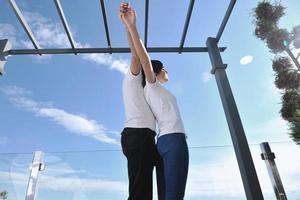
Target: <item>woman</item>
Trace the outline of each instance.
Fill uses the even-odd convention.
[[[182,200],[184,196],[188,170],[188,160],[189,158],[185,132],[176,100],[176,98],[167,90],[161,85],[168,81],[168,74],[161,62],[157,60],[151,60],[139,36],[136,26],[136,12],[129,6],[126,13],[123,17],[124,22],[129,32],[138,57],[141,63],[145,76],[145,80],[144,95],[153,113],[156,118],[159,131],[157,146],[159,152],[163,160],[163,176],[165,183],[165,200]]]
[[[127,29],[128,40],[131,51],[131,66],[124,78],[123,83],[123,93],[126,118],[125,127],[122,132],[121,143],[123,152],[127,159],[128,174],[129,182],[129,195],[128,200],[152,200],[152,180],[153,170],[157,153],[155,142],[156,129],[154,117],[144,97],[144,91],[142,85],[142,73],[141,64],[134,47],[132,43],[132,40]],[[124,15],[128,5],[125,4],[120,6],[120,17],[124,23],[122,15]]]

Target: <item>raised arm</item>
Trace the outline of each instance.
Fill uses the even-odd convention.
[[[126,30],[128,42],[131,52],[132,57],[131,58],[131,62],[130,69],[132,74],[136,75],[140,72],[141,68],[141,63],[138,56],[134,46],[131,38],[130,33],[124,21],[124,15],[126,15],[126,13],[125,13],[128,6],[128,4],[126,3],[122,3],[120,6],[120,18],[124,25]]]
[[[146,78],[148,82],[153,83],[155,82],[155,76],[149,55],[145,48],[143,43],[139,36],[136,26],[136,12],[131,8],[129,6],[127,11],[125,16],[124,14],[124,21],[129,32],[132,40],[133,45],[136,51],[138,57],[143,68]]]

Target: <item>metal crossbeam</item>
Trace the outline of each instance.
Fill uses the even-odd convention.
[[[106,36],[109,50],[110,48],[111,50],[111,45],[108,26],[107,20],[105,7],[104,0],[100,0],[101,7],[103,18],[105,28]],[[113,52],[108,52],[111,53]]]
[[[224,17],[221,25],[219,29],[216,37],[217,43],[218,43],[222,35],[228,21],[234,7],[236,2],[236,0],[231,0],[230,4],[229,4],[228,8]]]
[[[22,26],[30,39],[32,43],[35,48],[36,49],[40,49],[40,47],[33,34],[28,24],[22,14],[18,6],[15,1],[16,0],[9,0],[9,2],[15,13]]]
[[[182,35],[182,36],[179,49],[180,49],[179,53],[181,53],[181,49],[183,48],[187,32],[189,24],[193,9],[195,0],[190,0],[188,11],[185,23],[184,28]]]
[[[63,11],[61,4],[59,0],[54,0],[55,4],[56,7],[58,12],[64,28],[70,43],[72,48],[76,48],[75,45],[75,43],[71,34],[68,24],[66,20],[66,18]]]
[[[59,0],[54,0],[57,9],[72,48],[56,49],[41,49],[35,38],[32,33],[32,32],[19,9],[15,1],[16,0],[9,0],[9,1],[19,20],[35,48],[36,49],[15,49],[10,51],[8,55],[12,55],[45,54],[66,54],[89,53],[129,53],[131,49],[127,48],[111,48],[111,42],[109,32],[108,22],[105,7],[104,0],[100,0],[101,8],[105,30],[108,48],[76,48],[75,43],[70,30],[60,2]],[[189,6],[182,35],[181,40],[179,47],[147,47],[148,39],[148,30],[149,8],[149,0],[145,0],[145,25],[144,42],[145,46],[149,52],[154,53],[177,53],[208,52],[206,47],[183,47],[187,33],[192,13],[194,6],[195,0],[190,0]],[[230,5],[229,5],[224,18],[220,27],[217,34],[216,40],[219,41],[233,9],[236,2],[236,0],[231,0]],[[221,47],[220,52],[225,51],[226,47]]]
[[[7,53],[10,55],[23,55],[44,54],[67,54],[88,53],[131,53],[130,48],[77,48],[75,49],[68,48],[64,49],[37,49],[39,50],[33,49],[17,49],[11,50]],[[147,48],[147,51],[151,53],[178,53],[180,48],[176,47],[149,47],[151,48]],[[186,47],[181,49],[181,52],[189,53],[193,53],[208,52],[208,49],[205,47]],[[224,52],[226,48],[225,47],[221,47],[219,48],[220,52]]]
[[[149,7],[149,0],[146,0],[145,3],[145,24],[144,39],[144,43],[145,47],[147,47],[148,31],[148,23]]]

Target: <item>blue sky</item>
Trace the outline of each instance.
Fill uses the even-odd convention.
[[[6,73],[0,80],[0,121],[1,125],[0,138],[0,187],[9,190],[9,199],[24,199],[32,153],[37,150],[45,151],[46,168],[41,177],[39,199],[46,200],[61,197],[74,200],[97,199],[113,200],[126,198],[127,184],[126,161],[120,150],[119,141],[125,118],[122,95],[122,79],[130,60],[130,54],[93,54],[87,55],[21,56],[10,56],[5,67]],[[211,200],[218,199],[245,199],[242,184],[234,154],[225,117],[214,78],[209,72],[211,68],[208,53],[178,54],[173,53],[165,54],[152,53],[151,58],[162,60],[169,72],[170,80],[165,86],[176,95],[188,137],[188,145],[195,148],[190,148],[190,169],[185,199],[190,200],[203,198]],[[299,152],[299,147],[292,142],[288,135],[287,124],[279,117],[280,101],[280,93],[273,84],[274,79],[271,64],[272,55],[261,41],[254,37],[251,13],[258,1],[238,1],[220,42],[220,46],[226,46],[227,50],[222,54],[224,63],[228,64],[227,72],[249,143],[256,144],[266,141],[273,142],[272,147],[277,156],[277,162],[289,199],[300,200],[300,159],[290,156]],[[148,46],[179,46],[189,1],[154,0],[150,1]],[[61,2],[77,45],[81,47],[107,47],[99,1],[63,0]],[[52,1],[28,0],[17,1],[42,48],[68,48],[69,44]],[[215,36],[230,0],[196,1],[186,40],[185,46],[205,46],[206,37]],[[13,48],[33,48],[7,1],[0,0],[0,38],[8,38],[13,44]],[[118,18],[118,7],[120,0],[106,1],[112,47],[128,47],[125,32]],[[266,199],[275,199],[264,164],[259,155],[259,145],[250,145],[259,178]],[[300,23],[299,4],[296,0],[282,0],[287,12],[279,24],[289,29]],[[144,7],[143,1],[130,1],[136,9],[138,14],[137,24],[143,39]],[[241,64],[241,59],[249,55],[253,60],[246,64]]]

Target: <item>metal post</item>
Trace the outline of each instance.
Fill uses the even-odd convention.
[[[6,62],[6,58],[9,54],[10,49],[11,51],[12,46],[10,42],[9,43],[8,39],[3,39],[5,40],[0,40],[0,75],[3,75],[4,73],[4,67]]]
[[[234,98],[225,70],[227,65],[223,63],[220,52],[217,45],[217,39],[209,37],[207,40],[206,44],[208,48],[208,51],[212,65],[212,74],[215,74],[216,81],[222,102],[227,121],[229,128],[234,148],[238,163],[239,168],[247,199],[248,200],[263,200],[263,196],[257,176],[249,147],[244,131],[237,107]]]
[[[265,142],[260,144],[260,147],[262,152],[261,156],[263,161],[264,159],[268,172],[269,176],[271,180],[272,184],[277,200],[287,200],[287,197],[281,180],[275,161],[275,154],[272,152],[268,142]]]
[[[31,168],[27,191],[26,195],[25,200],[35,200],[37,195],[38,188],[39,172],[44,170],[44,153],[41,151],[36,151],[34,154],[34,156]]]

